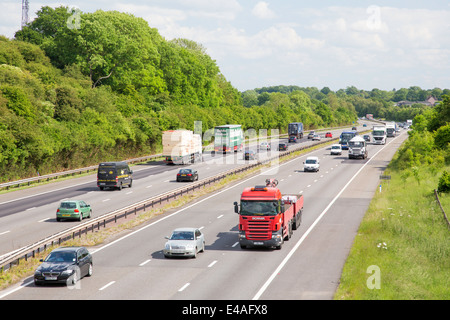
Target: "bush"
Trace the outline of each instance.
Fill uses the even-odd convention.
[[[450,192],[450,174],[446,171],[445,170],[439,180],[437,192]]]

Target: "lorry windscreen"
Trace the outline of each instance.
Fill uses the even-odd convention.
[[[245,215],[252,216],[256,215],[260,216],[271,215],[277,215],[279,210],[278,201],[252,201],[242,200],[241,203],[241,215]]]
[[[383,131],[373,131],[373,136],[384,136],[385,134],[385,132]]]

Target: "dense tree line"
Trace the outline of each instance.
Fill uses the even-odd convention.
[[[330,101],[336,105],[336,102],[345,106],[350,104],[359,117],[363,117],[367,114],[373,114],[375,118],[380,118],[403,122],[427,111],[430,107],[423,103],[428,97],[433,97],[440,102],[444,95],[450,95],[450,89],[443,89],[437,88],[424,90],[417,86],[413,86],[409,88],[394,89],[390,91],[375,89],[369,91],[359,89],[354,86],[350,86],[345,89],[340,89],[335,92],[326,87],[320,89],[313,87],[309,87],[289,86],[281,85],[279,86],[265,87],[243,92],[243,102],[245,106],[260,105],[264,103],[269,95],[273,93],[278,93],[289,94],[295,91],[302,91],[308,94],[315,105],[319,101],[329,105]],[[401,101],[407,101],[411,102],[410,104],[397,106],[396,103]]]
[[[333,92],[326,87],[320,91],[314,88],[282,87],[267,90],[257,89],[240,93],[224,76],[215,62],[201,45],[187,39],[166,40],[143,19],[115,11],[87,13],[70,11],[67,7],[52,8],[43,6],[37,13],[36,19],[16,33],[14,41],[0,36],[0,180],[3,181],[95,164],[101,161],[124,159],[160,151],[161,131],[182,128],[193,130],[195,121],[202,121],[203,132],[219,124],[240,123],[244,129],[278,129],[285,133],[289,122],[300,121],[308,128],[350,124],[364,108],[359,103],[369,99],[360,92],[356,94],[348,92]]]

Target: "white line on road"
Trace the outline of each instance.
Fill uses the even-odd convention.
[[[181,292],[187,288],[190,284],[191,283],[186,283],[183,287],[178,290],[178,292]]]
[[[36,207],[34,207],[26,209],[26,211],[30,211],[36,209]]]
[[[223,217],[223,215],[221,215],[216,218],[219,219]]]
[[[209,264],[208,267],[209,268],[210,268],[215,264],[217,263],[217,260],[215,260]]]
[[[139,265],[139,266],[143,266],[152,260],[150,259],[149,259],[145,261],[140,264]]]
[[[50,219],[49,217],[42,219],[37,222],[40,223]]]
[[[11,232],[9,230],[7,231],[5,231],[1,233],[0,234],[1,235]]]
[[[112,281],[110,282],[104,286],[99,289],[99,291],[101,291],[105,289],[115,283],[115,281]]]
[[[232,247],[236,247],[239,243],[240,242],[237,242],[233,244]]]
[[[102,202],[106,202],[112,200],[110,199],[106,199],[102,200]]]

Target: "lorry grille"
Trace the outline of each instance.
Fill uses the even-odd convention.
[[[247,238],[250,240],[256,240],[254,241],[263,240],[267,240],[271,239],[270,221],[260,220],[262,221],[248,221],[248,229]]]

